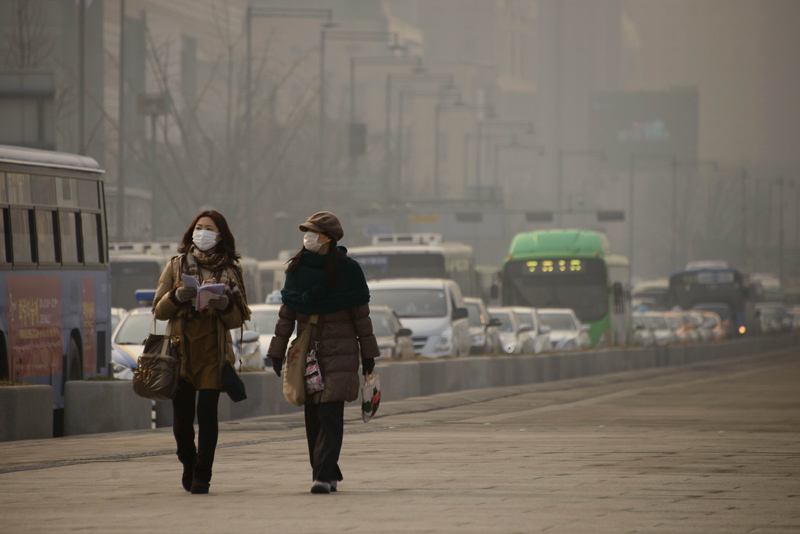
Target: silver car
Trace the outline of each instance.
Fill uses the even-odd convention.
[[[499,330],[500,330],[501,353],[508,354],[534,353],[534,340],[532,336],[530,327],[524,325],[515,311],[509,307],[493,307],[488,309],[490,316],[500,322]]]
[[[572,309],[566,308],[540,308],[538,311],[543,323],[551,328],[550,338],[552,349],[558,351],[581,350],[591,348],[591,343],[589,335],[589,326],[582,324]]]
[[[551,330],[549,326],[543,324],[536,308],[526,307],[513,307],[523,325],[531,328],[530,334],[534,341],[534,347],[533,352],[536,354],[551,350],[550,334]]]

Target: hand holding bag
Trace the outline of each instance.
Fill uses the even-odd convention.
[[[317,323],[319,315],[315,314],[310,316],[308,324],[301,334],[291,342],[287,354],[285,370],[284,369],[283,392],[284,396],[289,403],[296,406],[303,406],[305,403],[305,375],[308,350],[313,330]]]
[[[375,416],[379,406],[381,397],[380,386],[380,381],[378,376],[374,371],[365,376],[364,382],[361,389],[362,401],[362,418],[365,423]]]
[[[180,365],[179,338],[170,334],[172,322],[169,322],[164,336],[150,332],[144,343],[143,353],[139,356],[132,383],[132,388],[138,396],[152,400],[171,400],[176,396],[180,378]],[[155,331],[155,315],[150,329]]]

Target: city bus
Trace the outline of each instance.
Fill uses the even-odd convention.
[[[755,320],[755,302],[758,292],[751,285],[749,278],[735,268],[709,267],[677,272],[671,275],[669,280],[670,304],[685,310],[694,309],[703,309],[717,312],[723,321],[729,321],[730,333],[742,335],[754,332]]]
[[[53,387],[54,435],[63,435],[64,382],[109,374],[110,342],[110,281],[103,171],[94,159],[70,154],[5,146],[0,146],[0,218],[4,239],[0,254],[0,379],[48,385]]]
[[[443,242],[441,234],[389,234],[374,236],[372,246],[355,247],[348,249],[348,255],[360,263],[368,281],[375,280],[401,278],[441,278],[454,280],[459,286],[463,295],[471,297],[479,296],[479,291],[475,266],[475,259],[472,247],[466,244],[451,242]]]
[[[597,232],[578,230],[550,230],[519,233],[514,237],[502,269],[502,306],[520,306],[573,309],[583,324],[589,326],[592,346],[608,346],[628,343],[631,333],[631,310],[627,291],[630,275],[628,258],[610,254],[606,236]]]

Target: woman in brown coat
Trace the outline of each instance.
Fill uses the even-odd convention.
[[[348,257],[344,247],[336,247],[344,234],[338,218],[330,212],[318,212],[299,227],[304,233],[304,246],[289,262],[275,334],[268,350],[275,372],[280,376],[288,342],[297,323],[298,335],[305,329],[312,315],[319,314],[317,325],[312,333],[309,348],[315,348],[324,385],[324,390],[306,396],[305,423],[312,474],[312,493],[329,493],[337,490],[338,482],[343,479],[338,463],[343,439],[343,417],[344,403],[357,400],[360,388],[359,369],[359,349],[364,375],[374,370],[374,358],[380,355],[369,315],[369,292],[363,272],[359,264]]]
[[[216,211],[204,211],[197,216],[187,230],[179,247],[180,254],[170,259],[160,278],[153,305],[155,318],[169,321],[170,334],[179,337],[182,357],[179,390],[173,401],[173,431],[177,444],[177,455],[183,465],[182,484],[185,490],[195,494],[208,494],[218,433],[217,408],[222,372],[225,361],[233,363],[235,359],[230,330],[240,327],[250,314],[234,239],[224,217]],[[195,306],[198,291],[193,287],[184,287],[183,275],[192,276],[200,284],[225,284],[224,293],[211,298],[206,309],[198,312]],[[194,422],[196,412],[199,426],[198,443],[195,447]]]

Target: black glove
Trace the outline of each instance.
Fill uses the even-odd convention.
[[[196,297],[197,293],[196,289],[192,287],[180,287],[175,290],[175,298],[179,301],[184,303],[189,301]]]
[[[375,358],[362,358],[362,374],[365,376],[369,374],[374,370],[375,364]]]
[[[273,369],[277,376],[280,377],[283,363],[283,358],[278,358],[270,357],[272,364]]]

